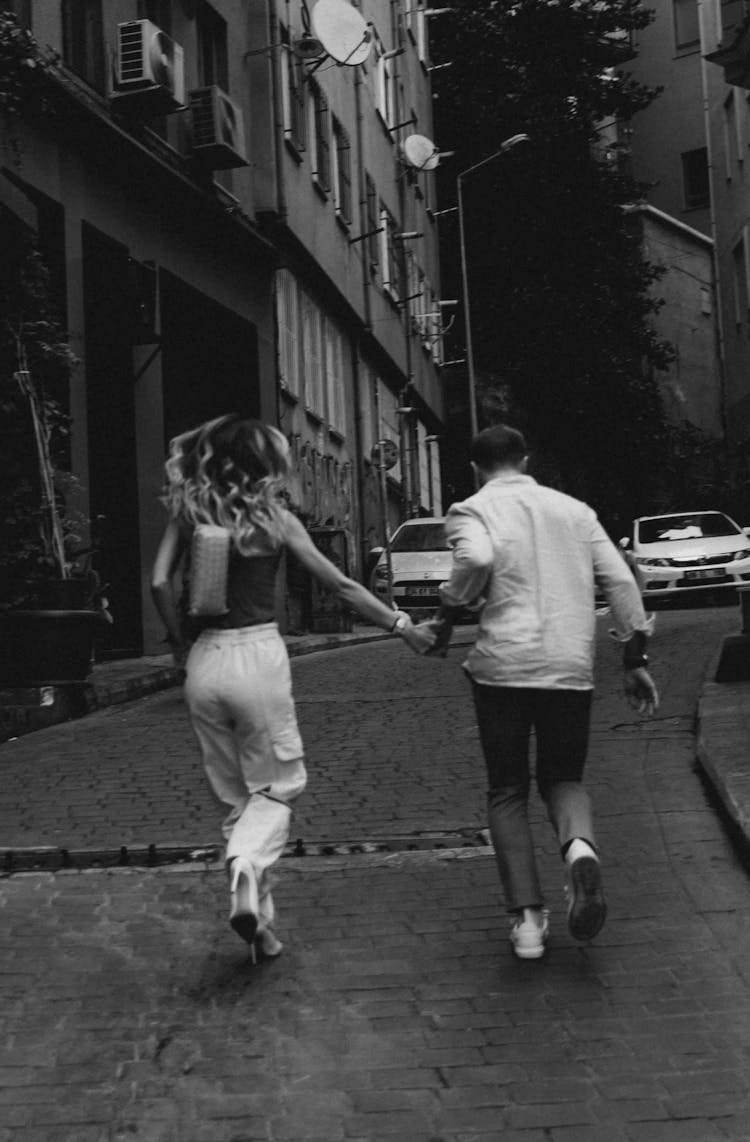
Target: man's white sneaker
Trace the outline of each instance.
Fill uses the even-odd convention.
[[[549,934],[549,912],[544,908],[541,912],[541,923],[532,918],[524,920],[521,916],[513,924],[510,935],[510,941],[514,952],[517,957],[523,959],[538,959],[544,955]]]

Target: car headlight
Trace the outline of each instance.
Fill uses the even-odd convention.
[[[664,558],[653,558],[637,557],[636,562],[642,566],[655,566],[666,567],[670,566],[669,560]]]
[[[750,548],[745,548],[734,553],[731,560],[736,561],[743,560],[749,558],[750,558]]]

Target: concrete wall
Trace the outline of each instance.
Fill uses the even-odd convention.
[[[664,275],[654,287],[654,293],[665,302],[654,321],[659,334],[670,342],[675,350],[675,358],[665,378],[660,375],[662,397],[667,418],[676,425],[686,421],[713,436],[722,436],[721,393],[716,381],[719,372],[713,289],[713,253],[711,240],[651,207],[645,205],[640,212],[644,252],[649,261],[664,268]]]
[[[235,200],[214,187],[208,194],[187,168],[181,169],[180,156],[188,153],[186,113],[167,116],[166,146],[141,123],[134,131],[112,120],[106,95],[69,76],[81,95],[60,119],[13,127],[21,146],[19,163],[5,166],[12,179],[0,177],[0,197],[12,210],[21,193],[16,182],[63,207],[68,324],[79,363],[74,372],[70,394],[72,463],[82,487],[80,508],[87,511],[90,476],[84,278],[82,231],[87,224],[122,246],[139,262],[150,261],[233,313],[258,332],[258,363],[248,362],[248,384],[257,385],[260,372],[263,393],[253,395],[262,416],[276,420],[275,371],[275,335],[271,303],[272,253],[246,226],[234,225],[228,209]],[[162,650],[163,629],[152,609],[148,587],[151,564],[165,518],[157,500],[162,486],[165,437],[163,394],[163,356],[151,345],[134,345],[132,360],[136,429],[138,543],[140,551],[142,629],[140,648],[149,653]],[[42,0],[34,5],[34,34],[39,42],[63,51],[59,3]],[[174,6],[173,38],[184,45],[187,91],[197,83],[195,33],[180,4]],[[114,48],[117,21],[136,18],[136,4],[119,0],[104,5],[104,35],[108,59]],[[243,38],[233,37],[229,53],[230,88],[247,108]],[[219,177],[241,200],[243,213],[249,217],[254,209],[251,167]],[[245,28],[242,3],[216,4],[226,18]],[[124,427],[113,423],[112,434]],[[216,378],[206,375],[208,388]],[[116,615],[118,600],[110,599]]]
[[[647,199],[654,206],[706,234],[710,234],[710,213],[707,206],[695,208],[686,205],[681,154],[707,146],[703,108],[700,42],[685,48],[678,48],[673,13],[673,0],[651,0],[648,6],[655,14],[654,22],[638,34],[636,42],[637,58],[626,65],[626,70],[648,87],[664,87],[656,100],[632,121],[631,152],[634,177],[648,184]]]

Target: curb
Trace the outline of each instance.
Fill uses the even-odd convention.
[[[721,654],[721,648],[711,661],[702,690],[699,699],[697,716],[696,759],[730,817],[746,839],[750,842],[750,763],[748,759],[748,745],[750,741],[750,682],[728,682],[718,683],[714,681]]]

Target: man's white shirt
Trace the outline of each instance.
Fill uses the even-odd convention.
[[[595,606],[596,587],[606,596],[616,628],[612,633],[617,640],[626,641],[638,630],[650,634],[654,620],[646,615],[638,588],[627,565],[588,505],[536,482],[532,477],[514,471],[493,477],[476,494],[448,509],[445,535],[454,555],[451,578],[441,588],[442,601],[449,606],[464,606],[483,598],[476,641],[464,665],[475,681],[488,685],[561,689],[592,689],[596,625]]]

